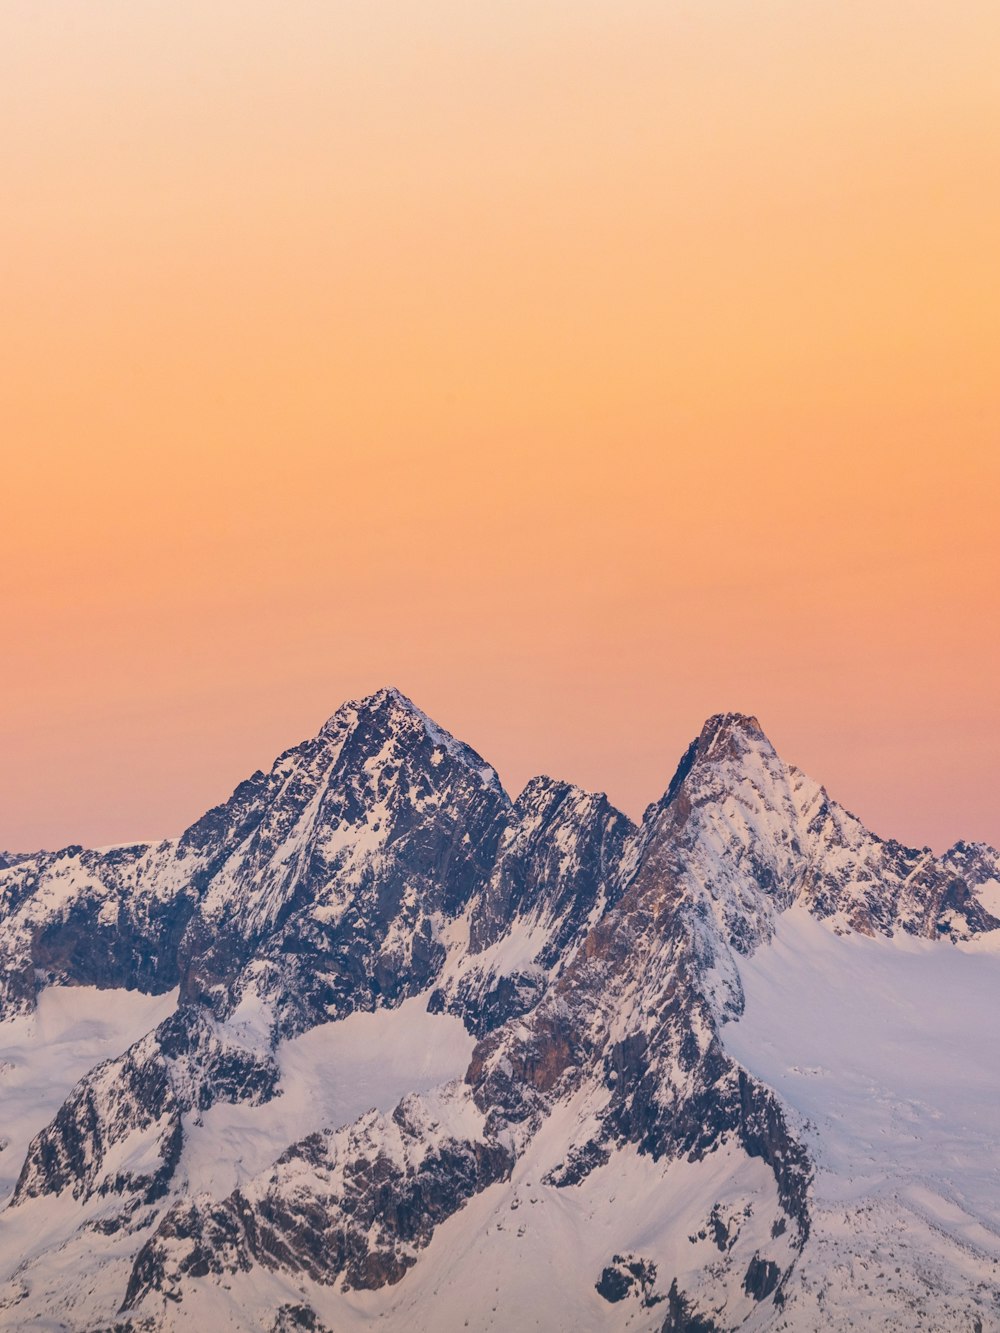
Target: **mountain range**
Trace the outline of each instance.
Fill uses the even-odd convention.
[[[145,1333],[175,1330],[617,1330],[656,1333],[853,1329],[1000,1330],[1000,853],[982,843],[959,843],[941,855],[880,838],[774,750],[756,719],[735,712],[710,717],[638,826],[599,795],[544,776],[510,799],[493,768],[393,688],[342,706],[314,737],[285,752],[174,840],[103,849],[0,856],[0,1328]]]

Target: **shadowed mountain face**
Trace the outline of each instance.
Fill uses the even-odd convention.
[[[690,1329],[778,1328],[787,1302],[801,1301],[811,1253],[813,1154],[792,1108],[727,1051],[726,1027],[744,1014],[743,961],[767,950],[786,915],[804,913],[835,936],[886,941],[886,947],[980,949],[1000,923],[1000,858],[990,847],[960,843],[941,858],[879,839],[774,751],[755,718],[729,713],[709,719],[637,829],[602,796],[539,777],[512,803],[490,765],[389,688],[341,708],[314,738],[288,751],[174,841],[97,852],[80,849],[0,860],[0,1024],[43,1051],[45,1006],[68,987],[99,988],[110,996],[178,994],[174,1013],[67,1088],[57,1112],[27,1135],[17,1182],[0,1218],[0,1328],[48,1317],[65,1329],[213,1327],[321,1327],[352,1327],[369,1317],[435,1327],[424,1271],[451,1318],[481,1308],[468,1286],[482,1266],[529,1291],[531,1257],[508,1271],[504,1237],[470,1250],[527,1196],[545,1217],[577,1215],[621,1238],[585,1282],[568,1264],[563,1310],[604,1328]],[[470,1038],[455,1039],[454,1080],[421,1092],[373,1085],[372,1111],[346,1122],[331,1109],[370,1053],[354,1046],[321,1085],[322,1050],[369,1023],[375,1058],[386,1023],[417,1012]],[[229,1159],[236,1188],[219,1195],[201,1187],[206,1142]],[[616,1198],[614,1182],[639,1170],[643,1225]]]

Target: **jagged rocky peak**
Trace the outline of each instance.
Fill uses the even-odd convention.
[[[631,821],[612,806],[605,794],[588,792],[568,783],[537,775],[528,782],[514,805],[489,882],[476,905],[470,924],[470,949],[477,953],[496,942],[517,916],[547,918],[550,922],[572,914],[576,928],[584,923],[595,906],[606,906],[615,884],[625,840],[635,831]]]
[[[704,918],[710,908],[723,939],[740,953],[750,953],[772,934],[774,915],[797,901],[841,931],[890,935],[897,931],[932,937],[943,933],[960,940],[1000,925],[1000,857],[986,845],[960,844],[938,859],[928,848],[915,849],[878,837],[816,782],[781,758],[754,716],[722,712],[710,717],[683,757],[663,799],[649,808],[631,857],[637,876],[671,878]]]
[[[33,857],[5,854],[0,873],[0,1014],[30,1010],[45,984],[89,984],[162,991],[180,983],[184,1001],[207,1000],[222,1013],[235,998],[234,981],[259,952],[263,968],[288,972],[290,952],[303,953],[302,970],[318,951],[338,954],[337,975],[351,966],[352,938],[382,941],[376,992],[396,995],[403,956],[417,955],[421,977],[442,953],[433,940],[435,914],[451,917],[462,910],[489,875],[511,804],[492,766],[438,725],[396,689],[388,688],[342,706],[317,734],[281,754],[267,772],[257,771],[174,841],[86,852],[79,846]],[[353,960],[360,982],[365,956]]]
[[[981,886],[995,882],[1000,890],[1000,851],[985,842],[968,842],[961,840],[949,848],[942,859],[957,870],[970,885]]]
[[[34,1008],[39,990],[50,984],[116,987],[160,994],[177,984],[176,946],[194,907],[195,896],[187,869],[173,865],[175,844],[86,851],[77,846],[21,858],[0,869],[0,1020]]]
[[[455,739],[394,687],[385,687],[362,699],[344,702],[315,735],[279,755],[267,774],[259,771],[238,786],[228,801],[208,812],[183,835],[180,843],[199,849],[214,843],[219,850],[232,847],[257,830],[266,807],[275,807],[279,818],[271,820],[278,835],[287,832],[287,818],[304,810],[322,786],[342,787],[347,814],[364,814],[363,802],[384,796],[393,780],[420,772],[418,787],[438,788],[457,768],[472,781],[506,799],[495,770],[470,747]]]
[[[432,1008],[460,1015],[470,1032],[480,1036],[533,1007],[595,923],[618,897],[624,849],[635,830],[630,820],[611,805],[606,796],[545,777],[532,777],[509,812],[490,875],[464,917],[466,929],[458,948],[453,949],[431,1001]]]
[[[737,757],[753,746],[762,746],[773,751],[772,746],[756,716],[733,711],[717,713],[707,719],[696,741],[699,751],[705,758],[716,759],[724,757]]]
[[[239,843],[225,839],[243,862],[250,858],[257,866],[270,857],[285,878],[310,875],[320,861],[331,871],[370,856],[417,822],[458,817],[467,806],[480,803],[496,812],[510,805],[494,769],[473,750],[440,727],[395,688],[384,688],[365,698],[343,704],[313,738],[279,756],[268,775],[259,774],[240,786],[227,804],[204,818],[230,828],[234,822],[227,814],[231,806],[244,806],[249,796],[256,807],[251,818],[243,819]]]
[[[4,850],[0,850],[0,871],[26,861],[34,860],[46,854],[40,851],[27,853]]]
[[[458,741],[394,688],[343,705],[313,739],[280,757],[265,782],[252,817],[241,813],[242,838],[225,837],[199,909],[182,945],[182,997],[206,999],[221,1016],[249,993],[273,1001],[282,1031],[300,1030],[328,1017],[399,1000],[433,982],[446,953],[438,938],[443,923],[460,914],[489,877],[511,805],[493,768],[468,746]],[[233,822],[223,811],[219,825],[228,829]]]
[[[649,806],[643,820],[645,826],[662,822],[666,815],[674,826],[686,820],[700,806],[720,805],[737,796],[748,812],[779,814],[786,820],[799,816],[801,801],[821,789],[780,757],[757,718],[747,713],[715,713],[708,720],[684,753],[662,797]]]
[[[784,783],[793,770],[784,764],[755,716],[733,712],[712,715],[684,753],[663,798],[651,806],[647,814],[671,805],[681,796],[691,798],[696,785],[700,788],[708,783],[716,790],[735,781],[757,780],[761,784],[768,782]]]
[[[366,749],[376,755],[394,738],[411,745],[428,758],[435,770],[447,761],[462,765],[483,784],[500,793],[503,789],[496,771],[472,747],[457,739],[422,711],[414,702],[395,687],[387,686],[360,700],[349,701],[342,705],[321,728],[320,738],[334,738],[341,746],[351,739],[357,742],[358,752]]]
[[[647,881],[672,882],[676,895],[690,899],[704,893],[724,907],[724,934],[733,941],[738,918],[760,915],[759,893],[776,896],[779,906],[787,906],[802,872],[805,853],[805,810],[826,793],[781,759],[756,717],[729,711],[709,718],[682,758],[663,798],[649,807],[631,853],[632,875]],[[751,932],[754,937],[768,933],[758,919]]]

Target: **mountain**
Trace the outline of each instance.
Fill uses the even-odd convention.
[[[710,718],[637,828],[601,795],[539,776],[512,802],[491,767],[394,689],[342,706],[318,733],[253,776],[176,840],[94,852],[75,847],[0,861],[0,1328],[99,1330],[397,1328],[715,1330],[1000,1328],[1000,1045],[994,1014],[1000,981],[1000,854],[985,845],[960,843],[940,857],[878,838],[774,750],[755,718],[726,713]]]

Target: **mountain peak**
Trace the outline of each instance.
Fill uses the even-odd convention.
[[[706,720],[698,739],[698,745],[708,753],[720,744],[725,744],[734,738],[740,738],[745,741],[770,744],[756,716],[735,712],[721,712],[713,715]]]
[[[651,810],[671,804],[684,782],[695,768],[727,761],[740,763],[751,753],[763,754],[773,759],[777,758],[773,747],[755,716],[736,712],[721,712],[708,717],[699,734],[690,744],[680,761],[663,798],[652,806]]]
[[[703,765],[732,764],[742,767],[750,760],[762,761],[767,765],[783,766],[772,744],[755,716],[734,712],[714,714],[707,720],[694,744],[693,764]]]
[[[435,721],[395,686],[385,686],[360,699],[347,701],[327,720],[319,734],[325,738],[345,738],[349,732],[364,732],[372,745],[390,736],[410,735],[426,737],[438,751],[443,751],[477,775],[484,785],[503,794],[503,789],[496,771],[471,747],[458,739]]]
[[[414,703],[397,688],[393,686],[384,686],[370,694],[357,699],[345,700],[327,720],[322,729],[322,734],[340,730],[346,721],[352,721],[361,716],[369,716],[384,712],[393,712],[397,711],[423,716]]]
[[[422,715],[420,710],[411,699],[395,686],[389,685],[380,688],[372,694],[361,700],[359,706],[370,709],[386,706],[401,708],[409,712]]]

